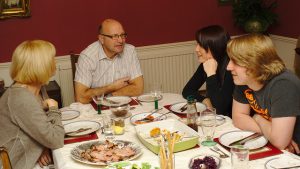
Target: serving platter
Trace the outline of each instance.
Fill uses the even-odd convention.
[[[182,139],[175,143],[174,148],[174,152],[177,152],[189,149],[194,147],[198,144],[198,140],[199,136],[198,133],[183,123],[177,120],[173,119],[168,119],[166,120],[158,121],[150,123],[138,125],[135,126],[135,131],[136,129],[137,136],[142,143],[150,150],[155,153],[158,154],[160,148],[160,144],[158,142],[156,138],[151,138],[150,135],[150,131],[155,128],[159,127],[162,130],[167,130],[171,132],[176,132],[182,136]]]
[[[236,141],[247,137],[255,133],[251,131],[242,131],[238,130],[240,131],[233,131],[222,134],[219,138],[219,142],[223,145],[230,148],[232,146],[228,146],[232,143]],[[256,139],[250,140],[243,145],[251,150],[260,148],[265,146],[268,142],[268,140],[263,136],[261,136]]]
[[[181,111],[181,108],[185,106],[187,103],[185,102],[181,102],[173,104],[170,106],[170,110],[176,113],[181,114],[186,114],[187,112],[187,110]],[[197,112],[201,112],[205,110],[206,108],[206,107],[203,103],[197,102],[196,101]]]
[[[100,129],[101,125],[100,123],[93,121],[86,120],[82,120],[80,121],[79,121],[68,123],[64,125],[64,128],[66,135],[71,136],[80,136],[89,134],[96,131]],[[81,132],[76,132],[74,131],[79,131],[81,129],[85,129]]]
[[[105,141],[101,141],[101,140],[99,141],[93,141],[84,143],[77,146],[71,150],[71,158],[79,162],[92,165],[96,165],[101,166],[108,165],[113,162],[112,161],[108,161],[104,162],[105,161],[99,161],[95,162],[87,160],[88,159],[83,158],[81,154],[92,147],[93,146],[105,145],[108,143]],[[128,158],[123,158],[125,159],[120,161],[129,161],[135,159],[141,155],[142,154],[141,147],[138,145],[132,142],[123,140],[115,140],[112,142],[118,146],[120,145],[121,146],[116,148],[119,149],[119,150],[123,148],[129,147],[133,149],[135,153],[134,155]]]

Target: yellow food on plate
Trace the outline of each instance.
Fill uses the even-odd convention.
[[[161,132],[160,128],[156,127],[157,128],[153,128],[150,132],[150,136],[153,137],[158,137],[159,136]]]

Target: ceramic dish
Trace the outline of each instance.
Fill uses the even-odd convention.
[[[150,114],[152,113],[139,113],[141,114],[137,114],[131,117],[130,120],[131,124],[136,125],[138,125],[147,123],[154,122],[154,121],[144,121],[138,122],[138,120],[140,120],[146,117]],[[163,120],[167,119],[167,116],[160,113],[153,113],[151,116],[153,117],[155,121],[157,121]],[[160,116],[162,117],[159,117]],[[160,118],[157,118],[158,117]]]
[[[171,132],[176,132],[181,135],[182,135],[182,139],[174,144],[174,152],[177,152],[185,150],[192,148],[198,144],[198,137],[199,139],[198,133],[183,123],[177,120],[173,119],[169,119],[167,120],[158,121],[154,122],[145,124],[137,125],[135,127],[136,132],[139,139],[148,149],[157,154],[158,154],[160,147],[160,146],[156,139],[149,138],[150,136],[150,131],[154,128],[158,127],[162,130],[165,129],[170,131]]]
[[[105,141],[91,141],[93,142],[88,142],[81,144],[77,146],[71,150],[71,157],[75,160],[82,163],[93,165],[97,165],[104,166],[102,165],[107,165],[111,162],[100,162],[102,161],[97,162],[93,162],[86,159],[81,156],[81,153],[88,149],[90,149],[92,145],[98,146],[99,145],[105,145]],[[142,153],[140,146],[132,142],[121,140],[114,140],[113,143],[119,145],[119,144],[125,147],[130,147],[134,150],[135,154],[127,159],[124,160],[132,160],[140,156]]]
[[[76,110],[70,109],[61,109],[61,113],[62,121],[64,121],[74,119],[78,117],[79,115],[80,117],[80,112]]]
[[[128,104],[130,103],[132,99],[130,97],[126,96],[113,96],[109,97],[105,97],[107,98],[103,100],[102,105],[107,106],[121,105]],[[109,101],[115,102],[117,103],[112,103]]]
[[[155,101],[153,96],[149,93],[150,94],[144,94],[140,96],[137,97],[137,101],[138,100],[142,102],[154,102]],[[158,96],[158,100],[161,100],[163,97],[164,96],[160,95]]]
[[[219,138],[219,142],[223,145],[227,147],[231,147],[229,145],[234,142],[238,140],[242,139],[248,136],[249,136],[255,132],[247,131],[232,131],[222,134]],[[249,148],[251,150],[260,148],[265,146],[268,142],[268,141],[265,137],[261,136],[256,139],[251,140],[245,143],[244,146]]]
[[[157,165],[155,161],[153,165],[153,162],[149,163],[151,162],[135,161],[121,161],[123,162],[118,162],[110,164],[109,166],[105,167],[105,169],[120,169],[118,168],[127,169],[132,169],[134,167],[142,169],[146,168],[149,169],[155,169],[159,168],[158,165],[158,163]]]
[[[268,169],[280,168],[281,169],[294,168],[296,169],[298,166],[298,169],[300,168],[300,160],[299,156],[298,159],[295,157],[291,157],[287,155],[284,155],[284,156],[273,158],[269,160],[265,163],[265,168]]]
[[[203,154],[205,155],[199,155],[192,158],[189,163],[189,168],[192,169],[192,166],[194,162],[194,160],[199,159],[204,159],[205,157],[209,157],[213,158],[216,163],[217,167],[218,168],[219,168],[221,161],[221,159],[213,155],[207,155]]]
[[[226,122],[226,118],[222,115],[217,115],[216,118],[216,126],[219,126],[225,123]]]
[[[181,114],[186,114],[187,112],[187,110],[182,111],[180,110],[183,106],[187,104],[186,102],[181,102],[173,104],[170,106],[170,110],[176,113]],[[197,111],[197,112],[201,112],[205,110],[206,108],[207,107],[203,104],[199,102],[196,103]]]
[[[83,120],[85,121],[78,121],[69,123],[64,125],[64,128],[66,135],[71,136],[79,136],[89,134],[96,131],[100,129],[101,126],[100,123],[93,121]],[[84,129],[84,131],[80,132],[71,132],[74,131],[78,131],[80,129]],[[88,130],[85,130],[86,129]]]

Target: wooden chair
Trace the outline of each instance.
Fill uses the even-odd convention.
[[[2,164],[3,169],[12,169],[10,159],[7,151],[5,147],[0,147],[0,152]]]
[[[72,52],[70,54],[71,63],[72,73],[72,77],[74,81],[75,75],[77,62],[80,55],[78,54],[76,54]]]

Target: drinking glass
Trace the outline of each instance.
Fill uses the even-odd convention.
[[[150,86],[150,92],[154,100],[155,105],[155,109],[158,109],[158,101],[162,94],[162,85],[159,83],[151,83]]]
[[[113,123],[112,119],[109,117],[111,116],[105,115],[102,116],[103,131],[105,138],[105,139],[109,140],[113,140],[114,138],[114,134],[112,125]]]
[[[114,134],[116,135],[120,135],[124,134],[125,130],[125,125],[124,118],[123,118],[117,117],[119,118],[114,118],[113,120],[113,124]]]
[[[100,95],[102,96],[94,96],[92,97],[94,102],[97,104],[97,108],[98,114],[101,114],[101,106],[103,102],[104,96],[104,94]]]
[[[207,109],[201,112],[199,118],[198,116],[197,122],[198,126],[200,126],[204,139],[205,140],[201,142],[202,145],[207,146],[212,146],[216,145],[216,142],[213,141],[214,131],[215,133],[216,119],[216,109],[214,108],[205,108]]]
[[[249,155],[249,150],[248,148],[241,145],[237,145],[239,146],[231,147],[230,153],[231,151],[231,164],[233,169],[237,169],[246,168],[248,167]]]

